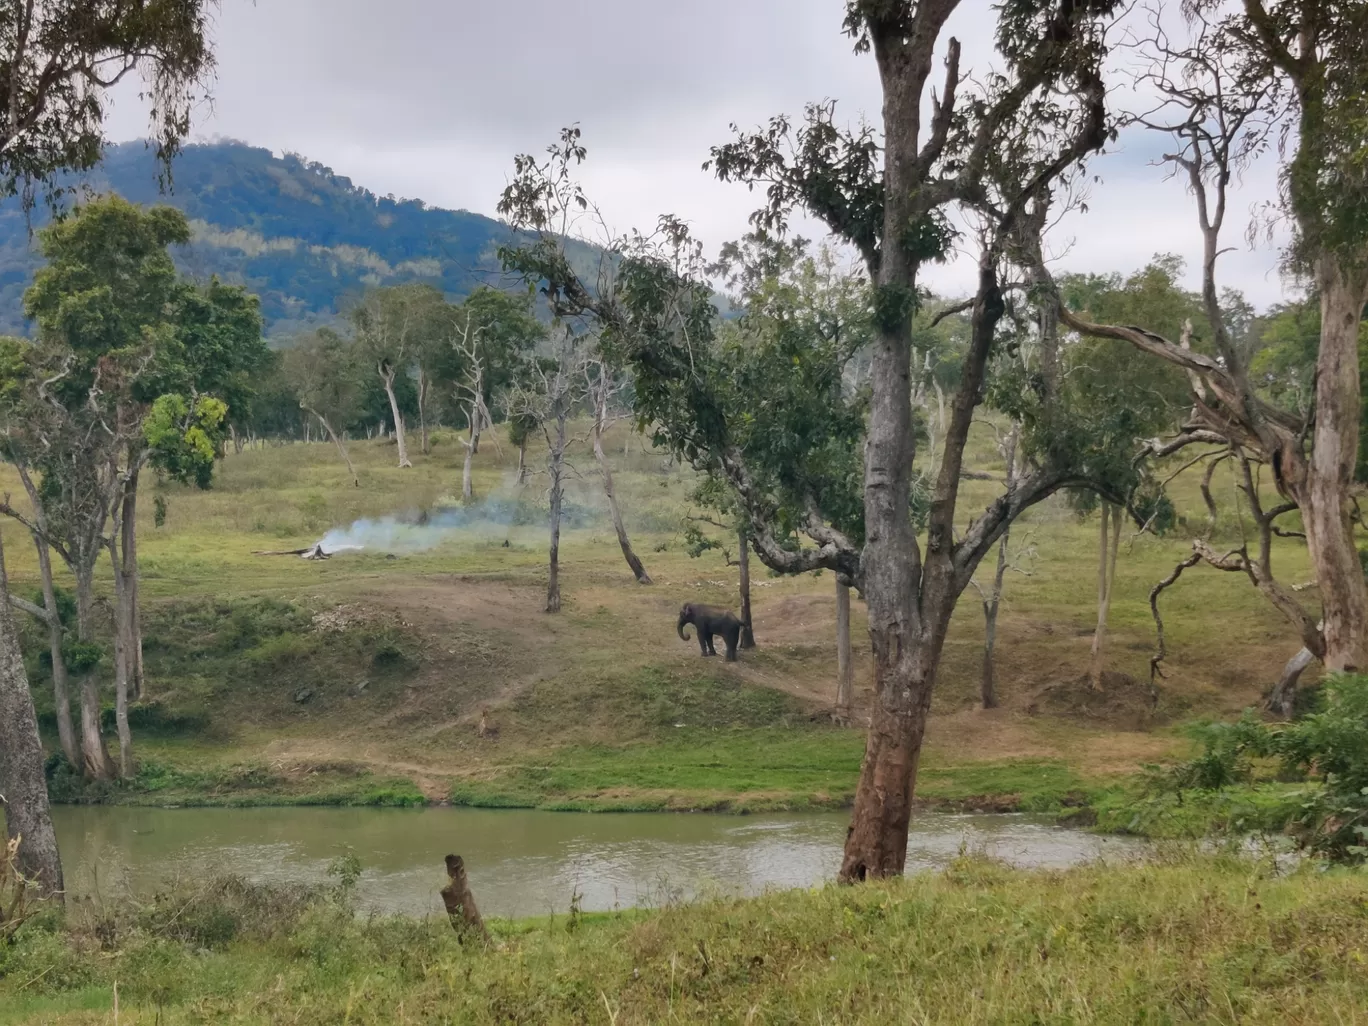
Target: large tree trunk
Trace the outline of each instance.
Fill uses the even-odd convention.
[[[526,457],[527,441],[525,437],[519,442],[517,479],[518,486],[525,484],[527,476]]]
[[[904,866],[915,776],[938,654],[925,645],[914,604],[920,577],[920,557],[909,511],[911,475],[915,451],[912,427],[909,314],[882,323],[873,347],[872,390],[865,454],[864,490],[866,541],[861,561],[874,670],[874,693],[868,737],[839,876],[845,882],[900,874]],[[909,215],[915,160],[896,140],[885,150],[885,239],[900,239]],[[915,271],[903,246],[889,245],[883,250],[877,287],[891,295],[910,294],[915,286]],[[919,123],[919,92],[893,76],[885,77],[884,121],[889,126]]]
[[[853,699],[853,657],[850,630],[850,588],[838,577],[836,583],[837,666],[838,670],[837,692],[834,719],[842,725],[850,724]]]
[[[359,477],[342,440],[329,423],[322,415],[313,410],[309,410],[318,420],[329,437],[335,444],[349,472],[353,479],[354,487],[359,487]],[[306,430],[309,425],[306,420]]]
[[[747,530],[743,526],[738,533],[738,554],[740,617],[743,624],[738,646],[743,649],[753,649],[756,644],[754,635],[751,600],[750,573],[750,545]]]
[[[408,468],[412,466],[407,454],[404,420],[399,408],[396,393],[394,389],[395,368],[387,368],[382,362],[379,371],[389,402],[395,427],[395,435],[398,452],[398,467],[403,468]]]
[[[101,700],[98,667],[84,669],[80,683],[81,727],[81,744],[84,773],[88,779],[100,781],[110,780],[114,775],[114,767],[106,747],[101,729]],[[82,557],[75,569],[78,629],[78,641],[92,645],[95,635],[94,622],[93,567]]]
[[[44,757],[31,695],[21,656],[17,628],[9,602],[8,583],[4,568],[3,550],[0,546],[0,786],[8,839],[20,838],[16,867],[25,877],[36,880],[42,894],[61,896],[64,887],[62,870],[51,818],[44,772]]]
[[[47,624],[52,668],[55,713],[60,747],[73,768],[81,766],[80,751],[71,714],[68,674],[63,648],[64,632],[57,606],[50,550],[45,540],[36,534],[34,540],[37,551],[44,603],[48,616]]]
[[[648,585],[653,583],[644,566],[633,549],[616,500],[612,472],[602,444],[603,427],[606,416],[606,397],[604,388],[601,384],[597,389],[595,418],[592,433],[593,451],[600,471],[612,521],[622,553],[637,582]]]
[[[1323,605],[1326,669],[1332,673],[1354,671],[1368,667],[1368,592],[1353,535],[1351,486],[1357,460],[1361,409],[1358,345],[1359,327],[1368,293],[1363,276],[1348,273],[1328,256],[1321,258],[1316,272],[1323,311],[1316,383],[1316,411],[1312,456],[1306,467],[1306,480],[1299,498],[1309,552],[1315,569]]]
[[[1122,521],[1122,510],[1105,500],[1101,502],[1097,620],[1090,655],[1089,679],[1093,690],[1101,690],[1104,667],[1109,612],[1114,586]]]

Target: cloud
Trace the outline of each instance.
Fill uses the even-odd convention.
[[[730,123],[753,127],[779,112],[799,113],[806,102],[836,97],[843,116],[878,115],[881,100],[873,58],[856,56],[841,29],[844,5],[840,0],[699,0],[671,4],[638,0],[521,0],[517,3],[470,0],[224,0],[214,26],[218,68],[213,107],[202,112],[196,129],[201,137],[226,136],[319,160],[378,193],[420,198],[432,204],[492,213],[516,152],[539,152],[565,124],[580,122],[590,153],[585,182],[614,228],[649,227],[663,211],[686,217],[710,247],[742,234],[757,198],[740,187],[718,183],[700,169],[710,147],[728,139]],[[1136,139],[1124,139],[1117,152],[1095,162],[1089,213],[1066,218],[1052,243],[1070,269],[1132,271],[1156,252],[1179,252],[1195,269],[1199,243],[1190,197],[1149,163],[1156,150]],[[1223,257],[1223,280],[1246,291],[1259,306],[1282,297],[1275,248]],[[964,40],[966,61],[982,71],[991,55],[991,15],[988,0],[965,0],[949,27]],[[1274,194],[1271,172],[1251,176],[1232,205],[1231,244],[1240,244],[1244,225],[1236,214]],[[145,118],[132,90],[121,92],[110,129],[117,139],[142,134]],[[963,292],[973,285],[972,258],[928,271],[928,285],[947,292]]]

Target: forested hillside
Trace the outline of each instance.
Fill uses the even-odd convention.
[[[424,280],[459,298],[481,282],[498,280],[495,246],[506,229],[497,221],[478,214],[427,207],[422,201],[376,196],[328,168],[293,154],[278,159],[265,149],[234,142],[187,146],[175,162],[170,188],[161,191],[153,151],[138,141],[110,147],[101,166],[90,175],[66,179],[64,184],[101,192],[113,191],[140,205],[163,202],[182,209],[191,220],[195,240],[175,253],[180,269],[202,279],[214,274],[259,294],[268,337],[279,338],[333,319],[348,301],[368,286]],[[40,262],[20,201],[13,199],[0,206],[0,333],[27,334],[21,298]],[[30,220],[35,229],[50,217],[40,201]]]

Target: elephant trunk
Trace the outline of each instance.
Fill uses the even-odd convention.
[[[677,625],[677,632],[680,639],[685,641],[689,640],[688,636],[685,634],[684,629],[685,625],[690,622],[685,618],[681,616]]]

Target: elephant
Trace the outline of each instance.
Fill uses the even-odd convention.
[[[694,624],[702,656],[716,656],[713,640],[714,635],[723,637],[726,649],[726,661],[732,662],[737,661],[737,651],[743,624],[741,620],[730,611],[705,605],[686,603],[680,610],[676,632],[682,640],[689,640],[684,630],[686,624]]]

